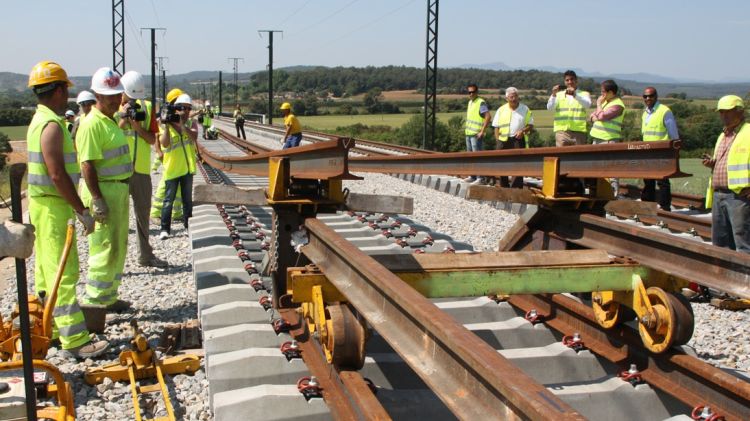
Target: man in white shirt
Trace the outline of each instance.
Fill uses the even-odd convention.
[[[500,149],[519,149],[528,148],[528,136],[533,129],[534,120],[530,109],[524,104],[520,103],[518,91],[515,87],[508,87],[505,92],[507,103],[498,108],[492,123],[496,139],[499,143]],[[500,179],[501,187],[523,188],[523,177],[515,177],[511,186],[507,177],[503,175]]]
[[[586,123],[587,117],[586,108],[590,107],[592,102],[589,92],[578,90],[577,85],[578,81],[576,72],[569,70],[564,73],[565,90],[561,92],[560,85],[555,85],[552,89],[552,94],[549,99],[547,105],[547,109],[551,111],[555,111],[554,117],[553,130],[555,134],[556,146],[582,145],[587,143],[587,127]]]

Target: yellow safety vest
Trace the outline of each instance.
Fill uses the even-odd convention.
[[[658,103],[648,119],[648,123],[646,120],[649,115],[646,109],[642,115],[642,122],[641,129],[643,141],[657,141],[670,140],[668,131],[664,123],[664,115],[671,110],[668,107],[660,103]]]
[[[64,119],[56,114],[46,106],[39,104],[27,131],[28,179],[28,193],[30,197],[53,196],[60,196],[49,175],[48,169],[43,158],[41,146],[41,135],[45,127],[50,123],[58,124],[63,134],[63,155],[65,172],[71,177],[74,185],[78,185],[80,178],[80,169],[77,156],[70,133],[64,126]]]
[[[81,133],[88,132],[86,136],[93,136],[98,143],[107,147],[102,147],[102,158],[92,161],[99,181],[112,181],[125,180],[133,174],[133,165],[131,161],[130,148],[122,130],[113,119],[103,114],[94,106],[82,122],[77,135],[79,146],[82,141]],[[88,135],[89,130],[94,132]]]
[[[151,162],[151,146],[142,138],[137,136],[137,132],[131,128],[122,130],[128,142],[130,149],[131,160],[133,164],[135,172],[141,174],[149,174]],[[150,101],[144,100],[136,100],[141,106],[141,110],[146,111],[146,119],[140,123],[141,127],[148,131],[151,123],[152,105]],[[119,120],[119,114],[116,114],[115,121]]]
[[[497,127],[499,131],[499,140],[503,142],[507,141],[510,134],[510,124],[512,117],[513,110],[510,108],[509,104],[506,103],[497,110],[499,115],[498,120],[499,126]],[[532,115],[530,110],[527,106],[527,111],[524,117],[524,126],[528,125]],[[524,138],[526,142],[526,148],[530,147],[529,146],[528,141],[528,135],[524,133]]]
[[[745,188],[750,187],[750,123],[745,122],[737,133],[735,138],[728,153],[726,170],[728,181],[728,188],[738,194]],[[706,208],[712,208],[713,189],[710,178],[706,196]],[[714,149],[713,159],[717,158],[717,152],[719,147],[725,136],[723,132],[719,136]],[[725,169],[720,169],[714,168],[714,171]]]
[[[481,104],[485,103],[485,100],[479,97],[468,102],[467,112],[466,116],[465,127],[465,136],[472,136],[478,134],[481,129],[484,122],[484,118],[480,113]]]
[[[553,132],[562,131],[567,131],[586,132],[586,112],[584,106],[574,98],[568,101],[565,91],[561,91],[556,94],[555,109],[553,128]],[[578,91],[582,95],[589,93],[585,91]]]
[[[620,140],[622,137],[622,124],[625,114],[625,107],[623,102],[620,98],[616,98],[604,104],[603,110],[614,106],[618,106],[622,107],[623,111],[620,115],[613,119],[606,121],[597,121],[593,123],[590,133],[591,137],[598,139],[607,141],[616,140]]]
[[[206,111],[204,115],[203,114],[203,119],[202,126],[205,127],[210,127],[212,123],[212,120],[209,114],[210,111],[207,108]]]
[[[164,170],[164,179],[169,180],[189,174],[195,173],[195,161],[193,149],[187,133],[187,129],[183,129],[183,134],[178,133],[170,124],[168,127],[170,139],[170,146],[163,148],[164,156],[163,160]]]

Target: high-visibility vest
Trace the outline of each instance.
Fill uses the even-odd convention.
[[[212,123],[212,120],[209,113],[209,110],[207,109],[205,114],[203,116],[203,121],[202,125],[205,127],[210,127]]]
[[[63,135],[63,155],[65,172],[71,177],[74,185],[78,185],[80,178],[80,169],[77,156],[70,133],[64,126],[64,119],[56,114],[46,106],[39,104],[27,131],[28,179],[28,193],[30,197],[51,196],[60,196],[49,175],[48,169],[43,158],[41,146],[41,135],[44,129],[50,122],[58,125]]]
[[[727,172],[728,188],[738,194],[745,188],[750,187],[750,123],[743,123],[738,132],[728,152],[726,169],[714,168],[714,171],[721,171],[725,170]],[[706,208],[711,208],[712,204],[713,189],[710,178],[706,196]],[[726,136],[722,132],[719,136],[714,149],[713,160],[717,159],[717,153],[720,145]]]
[[[151,161],[151,147],[144,139],[138,136],[136,131],[131,127],[122,130],[129,144],[131,160],[133,164],[135,172],[141,174],[149,174]],[[140,104],[142,110],[146,112],[146,120],[137,123],[148,132],[151,123],[152,103],[146,100],[137,100],[136,102]],[[115,121],[119,120],[119,114],[116,114]]]
[[[598,120],[593,123],[590,133],[591,137],[598,139],[607,141],[614,140],[620,140],[622,137],[622,125],[625,114],[625,107],[623,102],[620,98],[616,98],[611,101],[608,101],[603,107],[603,111],[614,106],[620,106],[623,110],[621,114],[615,118],[607,121],[602,121]]]
[[[498,120],[499,126],[497,127],[499,131],[499,140],[503,142],[507,141],[510,134],[510,124],[512,117],[513,111],[507,103],[502,106],[497,111],[499,115]],[[528,125],[531,118],[531,111],[526,106],[526,113],[524,117],[524,126]],[[526,147],[529,148],[528,139],[528,135],[524,133],[524,138],[526,142]]]
[[[586,132],[586,111],[582,104],[574,98],[568,100],[565,90],[556,94],[555,109],[553,128],[553,132],[562,131]],[[581,95],[588,95],[587,91],[577,91]]]
[[[191,160],[191,155],[194,155],[192,144],[187,133],[187,129],[183,128],[182,134],[178,133],[171,125],[168,125],[170,140],[170,146],[163,148],[164,156],[163,160],[164,170],[164,179],[169,180],[193,173],[195,172],[195,163],[194,156]]]
[[[94,106],[91,111],[83,120],[77,134],[77,141],[80,145],[84,138],[95,137],[95,141],[102,145],[102,159],[92,160],[99,181],[110,181],[125,180],[133,174],[133,166],[128,142],[122,130],[113,119],[104,115]]]
[[[465,135],[470,136],[478,134],[481,129],[484,122],[484,119],[482,115],[480,115],[480,109],[482,104],[486,101],[478,96],[477,98],[468,102],[467,112],[466,116],[465,127]]]
[[[643,141],[655,141],[670,140],[668,131],[664,123],[664,115],[671,110],[668,107],[660,103],[658,103],[655,109],[649,114],[645,109],[642,115],[642,122],[641,129]],[[646,121],[648,117],[648,122]]]

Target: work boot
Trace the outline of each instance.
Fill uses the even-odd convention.
[[[165,231],[161,231],[159,237],[160,240],[164,240],[168,238],[170,234]]]
[[[93,358],[97,357],[101,355],[108,349],[109,343],[103,340],[99,341],[91,341],[85,344],[78,347],[65,350],[68,354],[79,360],[84,360],[88,358]]]
[[[150,258],[146,259],[139,259],[138,264],[141,266],[161,268],[167,268],[169,263],[155,256],[151,256]]]
[[[109,312],[121,312],[127,310],[131,307],[131,303],[128,301],[119,299],[113,303],[106,306],[106,310]]]

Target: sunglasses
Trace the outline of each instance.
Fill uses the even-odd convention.
[[[650,94],[652,95],[647,94],[644,94],[643,97],[644,99],[649,98],[654,98],[657,96],[654,94]]]
[[[191,109],[191,107],[187,106],[183,106],[177,105],[179,106],[175,106],[175,110],[178,111],[190,111]]]
[[[475,91],[468,91],[469,96],[470,95],[478,93]]]

